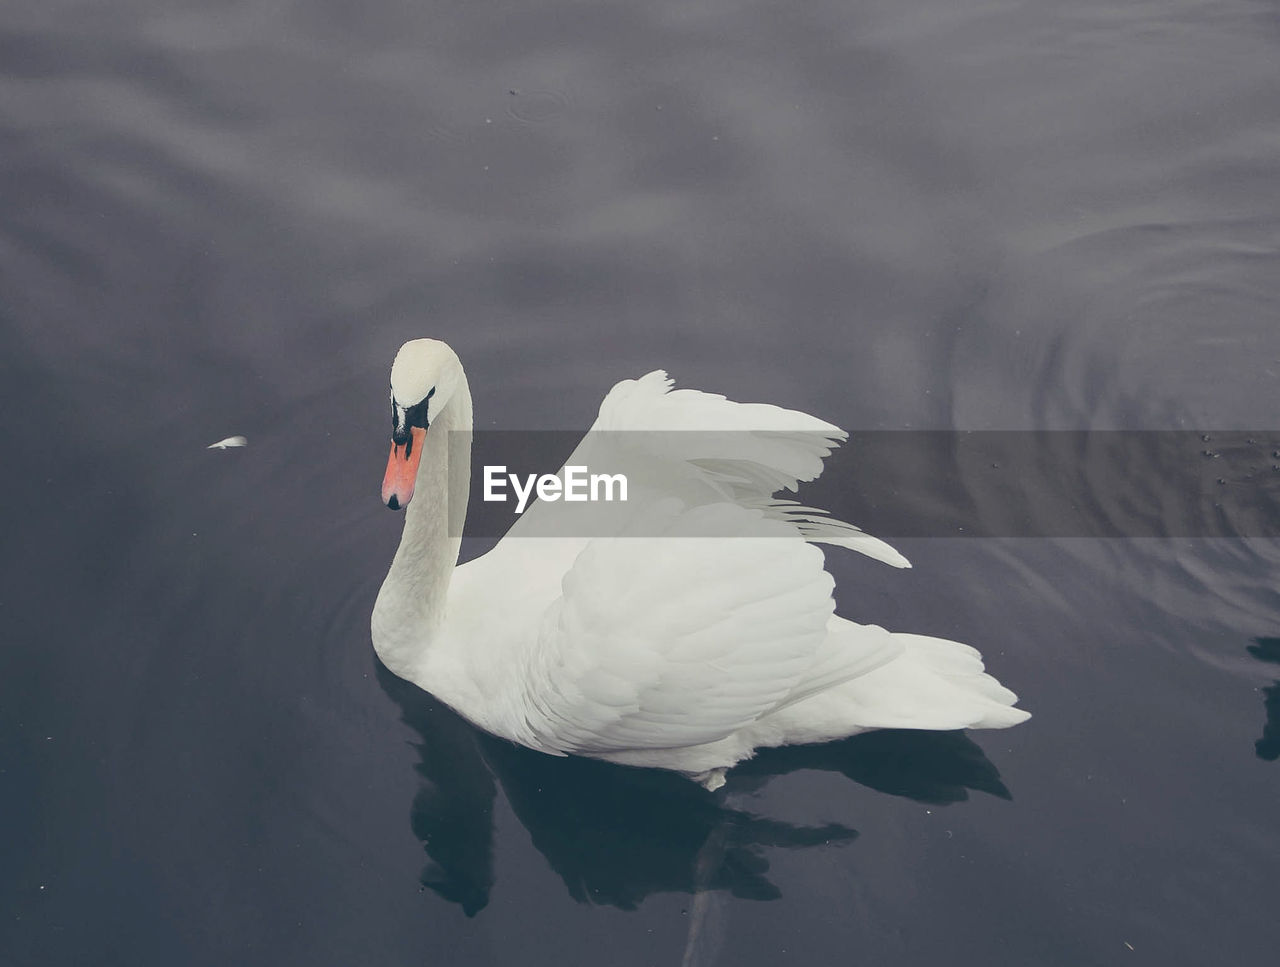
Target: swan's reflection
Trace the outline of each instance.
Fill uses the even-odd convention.
[[[1280,758],[1280,679],[1271,685],[1262,689],[1266,716],[1262,735],[1255,743],[1256,756],[1267,761],[1274,761]],[[1280,638],[1255,638],[1255,644],[1248,646],[1248,650],[1254,657],[1266,662],[1280,664]]]
[[[414,798],[410,814],[411,826],[430,860],[420,876],[420,883],[446,899],[459,904],[470,917],[486,905],[494,881],[492,849],[492,820],[496,789],[493,774],[485,764],[478,744],[480,733],[437,700],[415,686],[393,675],[379,662],[374,661],[378,682],[400,708],[402,718],[421,738],[415,745],[420,759],[414,769],[426,780]]]
[[[427,781],[413,803],[411,823],[430,860],[421,883],[472,915],[485,906],[493,883],[492,820],[496,778],[518,819],[576,900],[632,908],[652,892],[724,890],[737,897],[764,900],[780,896],[761,851],[767,847],[797,848],[852,841],[858,831],[842,825],[800,826],[762,818],[735,808],[680,776],[656,770],[631,769],[586,759],[549,757],[480,733],[428,694],[377,665],[379,682],[420,737],[418,771]],[[730,791],[762,787],[772,777],[799,769],[837,771],[870,788],[928,803],[948,803],[966,799],[970,789],[1010,798],[995,767],[964,733],[877,732],[825,745],[768,750],[734,770]]]
[[[801,769],[835,771],[860,784],[879,791],[929,804],[947,804],[967,800],[970,790],[981,791],[1003,799],[1012,799],[995,766],[964,731],[941,732],[882,730],[822,745],[762,750],[755,759],[736,767],[735,776],[761,785],[774,776]]]

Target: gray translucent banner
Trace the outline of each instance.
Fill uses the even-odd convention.
[[[822,510],[879,538],[960,537],[1280,537],[1280,431],[855,431],[839,446],[823,435],[789,432],[628,431],[585,434],[580,431],[480,431],[450,434],[450,461],[471,460],[470,498],[463,536],[495,538],[509,532],[531,536],[672,536],[670,501],[655,515],[655,501],[672,495],[686,508],[724,501],[759,503],[788,477],[822,474],[793,493],[778,489],[778,497]],[[705,514],[686,521],[676,536],[726,536],[734,527]],[[576,454],[567,488],[562,466]],[[537,478],[555,474],[557,481],[544,480],[539,501]],[[778,532],[745,527],[753,537]],[[627,477],[625,501],[615,477]],[[521,492],[528,496],[523,512],[518,513]],[[798,512],[773,508],[767,515]]]

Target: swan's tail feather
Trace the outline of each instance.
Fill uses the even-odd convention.
[[[997,704],[1005,711],[1015,713],[1009,725],[1016,724],[1029,717],[1029,713],[1011,708],[1018,700],[1017,695],[985,671],[981,654],[970,646],[948,640],[913,634],[894,634],[912,652],[925,658],[931,670],[961,688]],[[982,727],[1003,727],[999,725],[983,725]]]
[[[892,656],[890,661],[868,662],[866,672],[843,680],[832,680],[829,688],[807,693],[802,700],[782,708],[782,715],[805,730],[804,735],[821,734],[831,738],[871,729],[885,728],[948,730],[971,728],[1007,728],[1027,720],[1031,714],[1014,706],[1018,696],[985,671],[980,653],[970,646],[953,641],[914,634],[890,633],[875,629],[892,643],[892,650],[881,648],[881,656]],[[861,633],[873,630],[854,625]]]
[[[971,646],[949,640],[914,634],[894,633],[894,640],[904,645],[904,653],[896,660],[855,682],[860,696],[875,710],[878,726],[942,730],[965,728],[1007,728],[1027,720],[1031,714],[1015,707],[1018,696],[986,671],[981,654]]]

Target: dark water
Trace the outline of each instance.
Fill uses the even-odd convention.
[[[386,368],[401,340],[444,337],[466,362],[481,428],[580,428],[612,382],[663,366],[685,385],[802,408],[851,429],[1263,430],[1280,427],[1280,9],[1270,0],[573,3],[49,2],[0,12],[0,503],[4,517],[0,578],[0,964],[42,964],[1271,964],[1280,948],[1279,546],[1273,539],[907,539],[910,573],[832,555],[844,615],[975,643],[1036,717],[1011,732],[876,736],[760,757],[714,798],[669,777],[529,754],[484,737],[377,667],[366,621],[401,525],[376,499],[386,448]],[[243,451],[203,448],[236,432],[251,440]]]

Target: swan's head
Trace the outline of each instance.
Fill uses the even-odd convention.
[[[412,497],[426,434],[431,423],[446,407],[459,382],[462,367],[457,356],[447,344],[433,339],[419,339],[405,343],[397,354],[391,369],[392,447],[382,487],[382,500],[389,508],[396,510],[406,506]]]

